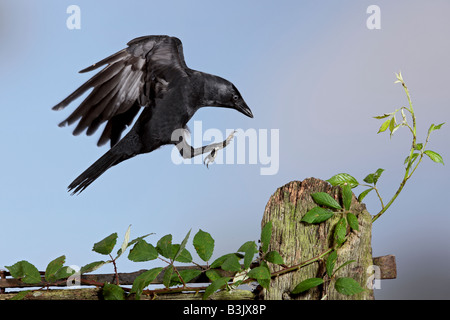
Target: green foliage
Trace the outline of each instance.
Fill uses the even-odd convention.
[[[41,278],[40,274],[38,270],[35,266],[28,262],[24,260],[18,262],[11,266],[5,266],[9,271],[13,277],[20,280],[25,283],[30,284],[35,284],[40,282]]]
[[[155,247],[151,244],[147,243],[145,240],[141,239],[134,246],[130,251],[128,255],[128,259],[135,262],[140,262],[153,260],[157,258],[158,256],[158,252]]]
[[[144,288],[148,286],[160,273],[163,269],[162,267],[158,267],[146,271],[140,275],[136,277],[133,283],[130,293],[134,293],[137,300],[140,299],[142,293]]]
[[[264,253],[267,252],[271,237],[272,233],[272,222],[270,221],[266,223],[262,229],[261,236],[261,244],[262,244],[261,248]]]
[[[270,251],[264,255],[264,260],[268,262],[270,262],[274,264],[283,265],[284,263],[284,261],[280,254],[276,251]]]
[[[310,195],[312,196],[312,197],[315,202],[319,205],[325,206],[329,208],[336,209],[342,209],[339,203],[332,197],[327,193],[323,192],[317,192]]]
[[[319,207],[315,207],[310,210],[302,217],[301,221],[306,222],[311,224],[315,224],[320,223],[327,220],[333,216],[334,212],[324,208]]]
[[[430,139],[431,134],[435,131],[440,129],[446,123],[441,123],[437,125],[431,124],[429,128],[424,142],[417,142],[417,121],[409,91],[403,79],[401,73],[397,74],[395,83],[400,83],[405,91],[408,103],[408,107],[402,107],[391,112],[373,118],[384,120],[377,133],[383,133],[389,129],[391,139],[395,132],[401,127],[406,127],[410,131],[412,138],[411,146],[409,152],[404,161],[405,169],[404,176],[397,191],[386,205],[377,188],[377,183],[385,169],[379,168],[374,172],[367,175],[363,180],[366,184],[361,184],[353,177],[346,173],[341,173],[330,178],[327,181],[334,186],[343,186],[346,182],[353,188],[360,186],[367,187],[358,195],[358,201],[362,201],[370,192],[374,190],[381,204],[381,210],[373,218],[373,222],[383,215],[395,200],[402,190],[406,183],[411,177],[418,167],[425,155],[434,162],[444,164],[444,161],[441,155],[435,151],[426,149]],[[397,122],[396,116],[399,112],[403,121]],[[351,226],[355,231],[357,229]],[[408,114],[410,119],[408,121]]]
[[[358,282],[356,282],[353,278],[343,277],[342,278],[338,278],[335,283],[335,289],[340,293],[346,295],[353,295],[361,292],[365,290],[360,286]]]
[[[45,280],[48,282],[53,282],[59,279],[62,277],[66,276],[65,272],[61,272],[63,265],[65,262],[65,257],[64,255],[55,259],[49,263],[46,269],[45,274]],[[59,273],[57,272],[60,271]]]
[[[214,240],[209,233],[205,232],[200,229],[194,237],[193,242],[194,247],[198,255],[203,261],[208,262],[211,257],[213,253],[214,247]]]
[[[348,212],[347,215],[347,220],[348,224],[353,230],[358,231],[359,231],[358,219],[357,219],[356,215],[350,212]]]
[[[342,186],[345,184],[347,184],[351,186],[351,188],[354,188],[358,186],[359,184],[357,180],[353,177],[350,175],[346,173],[341,173],[336,175],[325,181],[328,181],[331,185],[336,186]]]
[[[321,278],[310,278],[303,281],[296,285],[296,287],[290,292],[293,294],[298,294],[304,292],[320,285],[324,283],[324,280]]]
[[[116,243],[118,237],[117,233],[113,233],[99,242],[95,243],[92,250],[98,253],[105,255],[109,255],[112,251]]]
[[[125,293],[123,289],[119,286],[112,284],[106,282],[103,287],[102,290],[103,296],[105,300],[124,300],[125,298]]]

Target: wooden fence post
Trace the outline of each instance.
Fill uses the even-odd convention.
[[[286,265],[292,266],[313,258],[328,250],[333,245],[333,233],[335,225],[342,216],[338,214],[324,222],[317,224],[308,224],[300,221],[307,211],[317,206],[310,195],[316,192],[324,192],[328,193],[341,203],[341,188],[331,186],[328,182],[313,178],[309,178],[302,181],[293,181],[276,190],[267,203],[262,221],[262,227],[270,220],[273,226],[271,243],[268,251],[277,250],[284,259]],[[299,282],[309,278],[316,277],[328,279],[326,275],[325,261],[327,256],[320,260],[298,270],[278,276],[271,281],[270,290],[262,290],[262,298],[268,300],[292,299],[311,300],[318,300],[325,297],[329,300],[362,299],[374,299],[373,290],[367,288],[367,283],[371,274],[366,272],[373,263],[371,245],[371,216],[367,211],[364,204],[359,203],[353,194],[351,210],[358,218],[359,226],[359,232],[352,231],[346,242],[338,251],[336,267],[349,260],[356,260],[338,271],[336,277],[352,277],[366,290],[353,296],[347,296],[337,292],[333,285],[335,281],[326,281],[325,284],[295,296],[290,293]],[[272,272],[280,270],[282,267],[268,263]]]

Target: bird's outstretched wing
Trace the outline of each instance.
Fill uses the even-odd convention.
[[[105,65],[107,66],[91,78],[52,109],[61,110],[90,89],[93,89],[70,116],[58,125],[62,126],[69,125],[79,121],[72,134],[77,135],[87,129],[86,134],[90,135],[94,133],[102,123],[107,122],[103,132],[98,142],[99,146],[105,144],[109,140],[112,146],[117,143],[124,129],[132,123],[134,118],[139,112],[141,107],[151,107],[155,97],[162,97],[170,84],[175,78],[186,76],[189,69],[187,67],[184,60],[182,44],[178,38],[166,36],[145,36],[134,39],[127,43],[128,47],[102,60],[87,68],[80,71],[80,73],[89,72]]]

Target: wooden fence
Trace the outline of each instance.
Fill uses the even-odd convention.
[[[332,187],[326,182],[318,179],[310,178],[303,181],[293,181],[280,188],[272,195],[267,204],[262,221],[263,226],[268,220],[273,222],[272,238],[269,247],[282,255],[285,263],[292,266],[297,265],[311,257],[317,256],[329,247],[337,220],[343,218],[338,216],[318,224],[306,224],[301,222],[302,217],[316,205],[311,197],[311,193],[322,192],[330,194],[337,200],[341,198],[341,187]],[[391,255],[372,258],[371,237],[372,220],[364,205],[358,202],[353,194],[352,205],[354,214],[358,216],[359,232],[350,232],[347,240],[339,250],[340,263],[351,260],[356,262],[339,270],[342,276],[352,277],[364,286],[376,276],[380,279],[396,279],[396,269],[395,256]],[[67,287],[67,280],[47,284],[43,276],[40,284],[26,284],[11,277],[9,272],[0,270],[0,300],[10,299],[19,288],[42,288],[27,295],[25,299],[102,299],[101,288],[105,282],[131,287],[135,278],[147,270],[142,270],[132,273],[102,274],[84,274],[79,277],[79,285],[94,287],[87,289],[55,289],[55,287]],[[252,290],[243,289],[217,292],[208,298],[213,299],[253,300],[260,299],[272,300],[289,299],[302,299],[317,300],[326,297],[330,299],[374,299],[373,290],[367,290],[355,297],[346,297],[336,293],[333,288],[312,291],[306,295],[289,296],[289,291],[295,284],[307,278],[324,275],[324,261],[320,259],[303,269],[283,274],[283,266],[269,265],[272,272],[279,275],[273,276],[269,290],[259,288]],[[203,291],[210,281],[203,272],[188,283],[194,284],[188,292],[181,287],[170,288],[169,293],[163,286],[164,270],[152,283],[151,296],[143,295],[142,299],[201,299]],[[189,269],[207,270],[207,266],[176,267],[178,271]],[[221,271],[222,276],[234,276],[233,272]],[[259,264],[252,264],[253,269]],[[379,271],[374,276],[373,271]]]

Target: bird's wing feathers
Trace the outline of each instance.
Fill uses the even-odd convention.
[[[153,98],[160,97],[167,90],[167,86],[175,77],[186,76],[187,67],[184,61],[181,41],[177,38],[165,36],[145,36],[129,41],[128,47],[80,71],[80,73],[89,72],[105,65],[107,66],[91,78],[60,103],[53,107],[53,110],[60,110],[64,108],[87,91],[93,89],[90,93],[69,117],[58,125],[60,126],[70,125],[80,120],[73,132],[75,136],[87,129],[86,133],[91,136],[103,122],[108,122],[97,144],[102,145],[110,140],[111,146],[117,143],[123,130],[130,125],[142,106],[151,106]]]

